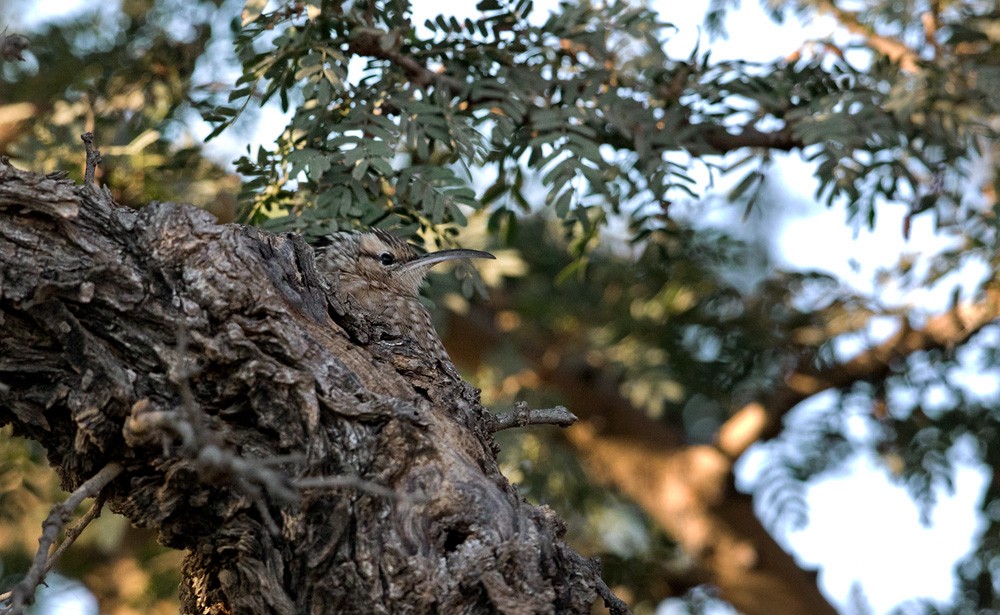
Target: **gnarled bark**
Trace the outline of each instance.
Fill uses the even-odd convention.
[[[476,390],[436,369],[404,342],[377,338],[368,319],[349,313],[323,290],[312,269],[311,252],[297,237],[215,222],[206,212],[187,206],[161,202],[136,211],[116,207],[105,192],[54,176],[43,177],[0,164],[0,422],[44,444],[67,489],[76,487],[111,463],[123,470],[101,493],[110,507],[140,526],[155,528],[164,544],[187,551],[180,599],[185,613],[484,612],[519,613],[588,612],[602,584],[595,563],[576,554],[560,540],[564,527],[548,508],[525,505],[496,467],[494,442]]]

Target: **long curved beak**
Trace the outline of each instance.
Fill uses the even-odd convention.
[[[497,258],[489,252],[469,249],[447,249],[426,254],[406,263],[401,269],[428,268],[439,263],[450,260],[475,258],[490,259]]]

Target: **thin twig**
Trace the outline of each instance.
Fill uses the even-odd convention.
[[[615,595],[610,588],[598,574],[597,579],[597,591],[603,600],[611,615],[631,615],[631,611],[626,603]]]
[[[89,185],[93,185],[97,166],[103,162],[100,152],[93,144],[95,135],[91,132],[85,132],[80,136],[85,145],[86,155],[85,184]]]
[[[254,498],[253,500],[262,522],[267,528],[271,536],[281,536],[281,529],[276,522],[267,506],[261,498]]]
[[[42,524],[43,530],[33,562],[22,580],[11,591],[11,604],[7,612],[13,615],[20,615],[24,612],[25,606],[33,602],[35,590],[43,581],[46,574],[55,563],[55,558],[65,550],[61,545],[50,557],[49,550],[55,542],[61,529],[68,523],[76,509],[84,499],[93,497],[97,499],[102,489],[123,472],[123,466],[115,461],[108,464],[74,491],[64,502],[54,505],[49,515]],[[97,513],[88,512],[74,528],[67,532],[64,542],[71,542],[77,538],[89,521],[96,517]]]
[[[529,410],[525,401],[516,402],[514,411],[495,415],[492,422],[491,431],[496,432],[510,428],[541,424],[551,424],[566,427],[573,425],[578,419],[575,415],[563,406],[556,406],[552,408]]]
[[[300,490],[311,489],[331,489],[350,488],[394,500],[408,500],[413,499],[382,485],[353,476],[323,476],[321,477],[305,477],[294,479],[291,484]]]
[[[295,502],[298,495],[288,485],[286,474],[270,468],[300,458],[295,456],[255,459],[243,457],[215,440],[215,434],[206,427],[197,428],[192,422],[192,413],[198,412],[197,407],[174,410],[150,410],[149,402],[135,404],[126,422],[125,437],[130,446],[140,446],[169,441],[168,436],[175,436],[180,440],[177,454],[193,462],[203,481],[231,484],[253,498],[258,496],[261,488],[273,499],[280,502]],[[170,454],[169,446],[164,447],[164,457]]]
[[[388,60],[401,68],[409,79],[418,86],[423,87],[434,84],[444,88],[455,96],[459,95],[468,87],[465,83],[453,77],[433,71],[411,57],[402,54],[399,50],[399,40],[387,48],[382,45],[387,32],[372,28],[362,30],[355,34],[350,44],[350,51],[355,54],[379,58]]]
[[[104,493],[98,493],[92,506],[75,524],[66,530],[63,541],[59,544],[49,557],[46,566],[46,573],[50,571],[65,551],[69,548],[92,521],[99,517],[104,505]]]

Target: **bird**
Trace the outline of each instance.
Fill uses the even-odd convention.
[[[325,236],[316,245],[317,272],[330,291],[339,295],[349,310],[359,310],[364,319],[382,328],[382,336],[400,340],[410,339],[431,359],[441,361],[449,373],[454,373],[453,364],[433,326],[431,316],[419,297],[420,288],[428,272],[434,265],[447,261],[462,259],[496,259],[492,253],[470,249],[447,249],[423,254],[398,237],[383,229],[375,228],[368,231],[345,231]]]

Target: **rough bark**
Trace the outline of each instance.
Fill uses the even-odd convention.
[[[311,251],[294,235],[275,235],[239,225],[218,225],[209,214],[189,206],[160,202],[135,211],[117,207],[104,191],[18,170],[0,163],[0,424],[13,423],[16,433],[43,443],[67,490],[76,487],[110,464],[121,464],[121,474],[102,491],[108,506],[138,526],[154,528],[163,544],[186,551],[180,601],[185,613],[588,613],[601,585],[596,562],[585,560],[562,543],[563,525],[548,508],[525,505],[496,467],[494,442],[476,390],[434,368],[403,342],[378,337],[377,324],[345,311],[334,294],[324,292],[312,269]]]

